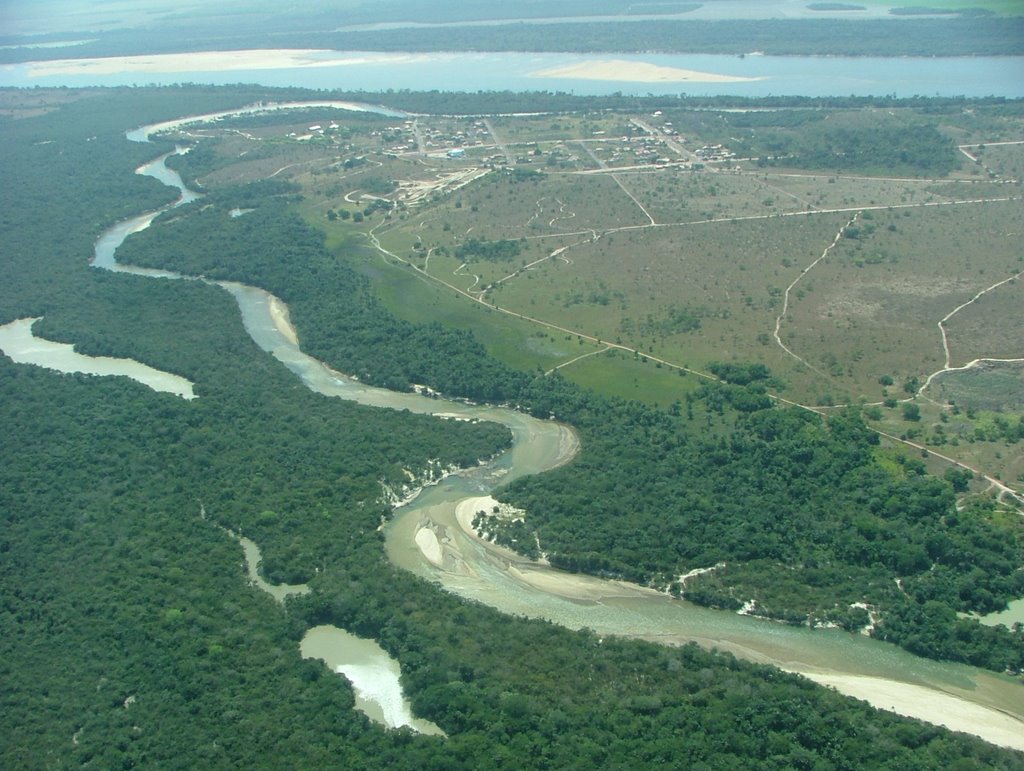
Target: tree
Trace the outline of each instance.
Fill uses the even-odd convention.
[[[946,470],[944,474],[945,481],[949,481],[955,492],[964,492],[968,489],[968,485],[973,476],[972,472],[967,469],[951,467]]]

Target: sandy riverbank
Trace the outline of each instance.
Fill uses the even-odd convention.
[[[532,561],[515,552],[485,540],[472,526],[473,519],[478,512],[492,512],[494,508],[504,506],[490,495],[463,499],[456,507],[456,518],[462,530],[475,539],[487,545],[488,550],[505,558],[508,562],[505,570],[518,581],[543,592],[578,601],[596,601],[616,597],[658,596],[660,592],[628,582],[600,579],[584,574],[576,574],[552,570],[546,560]]]
[[[276,328],[280,333],[284,337],[293,345],[298,346],[299,344],[297,333],[290,320],[287,306],[276,296],[272,296],[269,307],[270,315]]]
[[[623,60],[590,60],[566,66],[540,70],[530,73],[531,77],[546,78],[560,78],[651,83],[676,82],[729,83],[758,81],[764,78],[757,78],[734,76],[656,65],[648,63]]]
[[[151,73],[208,72],[270,70],[397,62],[407,63],[425,55],[401,53],[365,53],[353,54],[322,49],[269,49],[263,50],[215,51],[178,54],[156,54],[152,55],[50,60],[26,63],[28,77],[41,77],[75,75],[110,75],[127,72]]]
[[[456,516],[457,520],[464,531],[474,537],[479,538],[479,534],[474,529],[472,525],[472,521],[478,511],[492,511],[494,506],[499,505],[497,500],[490,496],[479,496],[481,497],[468,498],[461,501],[456,508]]]
[[[978,736],[994,744],[1024,750],[1024,722],[997,709],[979,705],[957,695],[927,687],[877,677],[814,671],[797,665],[788,669],[849,696],[867,701],[875,707]],[[562,573],[531,563],[521,556],[484,541],[471,525],[478,511],[491,512],[498,502],[490,495],[463,499],[456,507],[456,518],[461,529],[475,539],[487,544],[488,550],[507,561],[505,569],[515,580],[543,592],[582,602],[596,602],[615,597],[636,597],[659,593],[653,590],[625,582],[603,581],[586,575]],[[420,533],[435,534],[425,527],[417,533],[417,543],[429,560],[432,546],[424,534],[422,544]],[[671,644],[671,635],[646,638]],[[728,649],[721,641],[709,640],[707,645]],[[751,653],[733,649],[737,655],[748,657]]]
[[[843,694],[867,701],[875,707],[981,737],[994,744],[1024,751],[1024,723],[1003,713],[930,688],[873,677],[799,672],[815,682],[834,688]]]

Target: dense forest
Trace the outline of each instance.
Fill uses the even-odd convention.
[[[375,532],[376,510],[335,510],[329,519],[316,512],[327,498],[296,483],[287,485],[290,501],[259,500],[299,523],[283,539],[332,543],[315,594],[292,605],[286,616],[264,595],[245,585],[238,546],[200,515],[193,483],[208,484],[203,448],[168,441],[167,434],[192,407],[119,381],[65,377],[1,363],[5,428],[19,452],[3,458],[3,614],[4,710],[0,755],[6,768],[32,768],[90,763],[104,767],[532,768],[652,767],[660,763],[790,767],[804,765],[946,766],[969,757],[973,764],[1013,769],[1019,758],[947,732],[886,715],[790,676],[699,650],[606,640],[511,618],[461,602],[387,565]],[[319,663],[299,659],[297,639],[308,625],[328,622],[377,639],[402,661],[406,686],[418,711],[445,727],[447,740],[382,730],[353,710],[351,693]],[[263,431],[232,432],[226,422],[216,426],[236,461],[272,467],[273,445]],[[296,446],[290,474],[321,476],[321,446]],[[221,496],[246,494],[251,478],[225,476]],[[331,437],[343,418],[324,428],[293,414],[298,430]],[[208,516],[220,516],[224,503],[203,498]],[[264,543],[282,540],[283,532],[264,529]]]
[[[0,359],[0,517],[0,668],[4,679],[0,764],[13,769],[91,764],[100,767],[576,768],[715,767],[1022,767],[1021,754],[873,709],[790,675],[706,651],[608,639],[516,618],[466,603],[389,565],[380,546],[381,482],[424,471],[432,460],[468,464],[506,445],[505,430],[369,409],[316,396],[249,340],[229,295],[200,282],[158,281],[91,269],[88,262],[97,233],[119,218],[168,201],[168,190],[131,172],[161,148],[125,142],[122,130],[145,122],[277,96],[273,91],[181,88],[47,94],[44,112],[0,119],[4,250],[0,288],[0,321],[43,314],[37,334],[76,343],[82,350],[128,356],[195,380],[198,399],[187,402],[122,379],[58,374]],[[180,210],[127,243],[123,255],[246,276],[285,297],[302,334],[329,361],[387,383],[427,382],[454,393],[521,399],[532,411],[578,421],[588,450],[567,472],[580,473],[602,452],[596,422],[619,414],[610,428],[651,453],[654,434],[687,446],[688,404],[671,413],[598,399],[558,380],[511,372],[485,354],[467,333],[404,324],[388,316],[361,281],[288,209],[288,189],[264,187],[215,193],[202,205]],[[377,640],[403,664],[403,683],[417,712],[444,728],[447,739],[383,730],[352,709],[352,689],[317,662],[300,659],[297,642],[306,628],[330,622]],[[741,435],[769,443],[771,425],[804,420],[816,454],[840,481],[871,449],[854,418],[828,425],[775,411],[719,415],[706,398],[694,404],[694,418],[739,432],[724,449],[742,463]],[[246,583],[239,547],[216,525],[231,526],[259,541],[270,580],[311,580],[313,593],[282,608]],[[846,460],[831,458],[828,434],[843,431],[855,440]],[[924,506],[949,494],[926,477],[919,482]],[[242,200],[257,211],[231,220],[225,208]],[[451,366],[456,353],[474,366]],[[450,369],[473,373],[460,381]]]

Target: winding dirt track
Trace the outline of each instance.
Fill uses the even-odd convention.
[[[468,287],[460,287],[432,274],[382,246],[376,231],[386,223],[382,222],[369,231],[368,237],[380,254],[409,266],[425,280],[442,286],[500,313],[601,346],[600,350],[571,358],[548,371],[553,372],[588,357],[614,349],[646,358],[665,367],[683,371],[711,380],[718,380],[715,376],[622,344],[609,342],[584,332],[501,306],[487,294],[495,287],[516,280],[545,260],[557,258],[569,261],[566,252],[610,234],[659,228],[686,227],[723,221],[717,218],[671,223],[657,223],[652,215],[623,183],[616,171],[601,160],[584,141],[578,143],[599,168],[580,173],[610,174],[622,191],[648,219],[649,223],[608,228],[600,231],[593,229],[527,236],[527,239],[578,237],[576,242],[557,248],[547,256],[534,261],[487,286],[478,288],[479,277]],[[781,336],[782,323],[788,312],[791,292],[813,269],[829,256],[847,229],[855,224],[864,212],[889,210],[981,205],[1024,200],[1023,196],[1007,195],[995,197],[934,201],[920,203],[819,208],[727,218],[736,221],[752,221],[789,217],[802,217],[841,213],[852,215],[817,259],[807,266],[785,290],[783,308],[776,320],[773,335],[775,342],[786,354],[823,378],[831,380],[830,376],[812,364],[784,343]],[[936,377],[946,372],[959,371],[986,363],[1024,362],[1024,358],[999,359],[979,358],[961,367],[951,367],[951,354],[945,328],[947,321],[984,295],[1024,275],[1022,271],[982,290],[969,301],[955,308],[938,322],[945,358],[945,367],[928,375],[916,396],[927,399],[923,392]],[[929,449],[932,454],[982,477],[997,491],[1000,500],[1012,499],[1024,515],[1024,495],[982,470]],[[828,415],[828,409],[789,400],[777,394],[771,394],[776,401],[824,415]],[[917,449],[924,449],[918,444],[878,431],[881,436]],[[538,200],[536,217],[542,209],[542,200]],[[650,132],[650,126],[635,124]],[[456,269],[457,276],[466,266]],[[963,146],[960,150],[970,157]]]

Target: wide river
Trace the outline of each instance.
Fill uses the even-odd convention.
[[[583,95],[622,94],[762,97],[785,95],[820,97],[873,96],[922,97],[1024,97],[1024,57],[865,57],[722,55],[483,52],[410,53],[313,50],[261,50],[42,61],[0,66],[0,86],[27,87],[74,87],[149,84],[165,85],[186,82],[220,85],[238,83],[331,90],[498,91],[552,91]]]
[[[731,613],[705,609],[635,585],[568,574],[528,560],[476,538],[463,524],[477,509],[492,506],[487,496],[514,478],[541,472],[571,459],[579,447],[571,428],[499,407],[479,406],[369,387],[344,376],[302,352],[283,303],[262,289],[224,282],[237,301],[247,330],[257,344],[295,373],[312,391],[369,405],[462,419],[486,419],[511,428],[514,447],[489,464],[452,475],[397,509],[386,531],[386,553],[395,564],[439,583],[447,590],[511,613],[548,619],[565,626],[674,644],[690,641],[732,652],[741,657],[801,673],[879,706],[973,733],[998,744],[1024,749],[1024,687],[1012,678],[961,665],[928,661],[861,635],[793,627]],[[126,236],[150,224],[155,212],[116,225],[97,242],[95,266],[171,278],[167,273],[117,265],[113,253]],[[163,156],[140,170],[182,190],[182,201],[192,198],[177,174],[166,168]],[[128,133],[131,140],[142,141],[158,128],[152,125]],[[336,103],[340,109],[367,109],[358,105]]]

